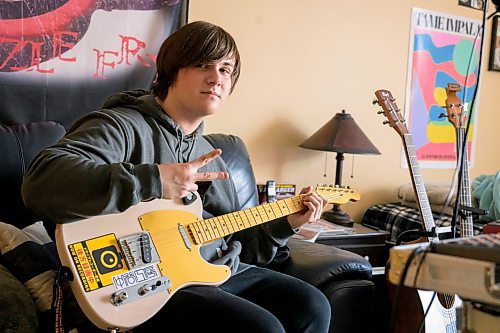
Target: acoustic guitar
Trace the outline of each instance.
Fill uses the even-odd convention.
[[[72,223],[60,224],[56,227],[56,245],[62,264],[70,269],[73,277],[70,281],[71,288],[80,306],[88,318],[98,327],[107,330],[126,331],[146,321],[165,305],[175,292],[184,287],[192,285],[220,285],[231,276],[229,266],[207,263],[199,253],[202,245],[231,234],[305,209],[301,195],[205,220],[201,220],[202,204],[196,193],[194,202],[185,206],[181,200],[156,199],[133,206],[121,213],[98,216]],[[326,186],[317,186],[315,192],[333,204],[343,204],[360,199],[360,194],[352,188]]]
[[[422,220],[423,230],[435,235],[436,227],[422,176],[421,177],[420,170],[412,137],[405,124],[405,121],[390,91],[386,90],[377,90],[375,93],[376,101],[373,101],[382,107],[380,113],[385,115],[387,119],[384,123],[395,129],[402,139],[405,154],[409,167],[410,174],[413,187],[417,200],[418,208]],[[424,319],[424,309],[427,309],[432,298],[433,292],[428,291],[418,290],[418,297],[415,289],[406,287],[402,287],[401,295],[407,298],[407,302],[400,302],[401,305],[411,307],[409,308],[399,308],[398,315],[394,327],[396,332],[418,332],[421,323]],[[455,295],[438,294],[438,298],[439,302],[433,301],[425,318],[425,327],[432,332],[444,332],[449,333],[456,332],[456,312]],[[412,242],[439,242],[438,236],[429,236],[427,237],[422,237]],[[415,304],[416,300],[420,300],[420,304]]]

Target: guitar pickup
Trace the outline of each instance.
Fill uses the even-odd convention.
[[[160,261],[159,256],[149,233],[145,231],[143,232],[137,233],[125,236],[118,239],[125,260],[130,270],[152,264]]]
[[[151,255],[151,243],[149,234],[145,233],[141,233],[140,249],[141,247],[142,261],[145,263],[151,263],[152,258]]]

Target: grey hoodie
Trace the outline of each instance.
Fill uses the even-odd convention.
[[[43,218],[55,223],[65,223],[104,214],[119,213],[140,202],[163,197],[158,165],[162,163],[181,163],[190,161],[212,150],[212,146],[202,136],[203,124],[190,135],[185,135],[179,125],[165,113],[149,91],[134,90],[113,95],[106,100],[101,110],[90,113],[76,122],[64,137],[55,145],[46,149],[36,157],[26,174],[22,188],[25,204]],[[209,262],[228,265],[234,273],[243,270],[247,265],[239,265],[240,257],[249,264],[262,265],[271,261],[280,246],[284,245],[293,232],[286,219],[282,218],[240,232],[202,247],[202,256]],[[202,194],[204,219],[239,210],[239,205],[232,180],[220,180],[213,182]],[[224,161],[219,156],[198,171],[228,171]]]

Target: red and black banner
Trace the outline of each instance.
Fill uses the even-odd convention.
[[[117,91],[138,88],[149,88],[154,80],[156,53],[164,39],[186,21],[187,1],[173,0],[0,0],[0,124],[15,124],[32,121],[55,120],[68,127],[80,116],[98,108],[107,96]]]

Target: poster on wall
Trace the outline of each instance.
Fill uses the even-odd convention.
[[[117,91],[138,88],[149,88],[154,80],[156,54],[164,39],[184,23],[185,1],[177,0],[150,0],[134,1],[112,0],[61,0],[23,1],[0,1],[0,123],[15,124],[29,121],[56,120],[68,127],[80,116],[99,108],[106,97]]]
[[[445,108],[446,88],[449,83],[460,84],[461,90],[457,95],[464,105],[464,111],[472,115],[467,144],[470,164],[473,165],[475,128],[478,110],[477,95],[473,111],[467,109],[471,104],[474,93],[477,87],[477,78],[479,58],[479,51],[481,44],[480,28],[481,21],[417,8],[413,8],[412,13],[409,57],[408,66],[405,114],[408,129],[412,136],[419,164],[423,168],[455,168],[457,157],[455,127],[441,114],[446,114]],[[402,166],[406,166],[406,158],[402,153]]]

